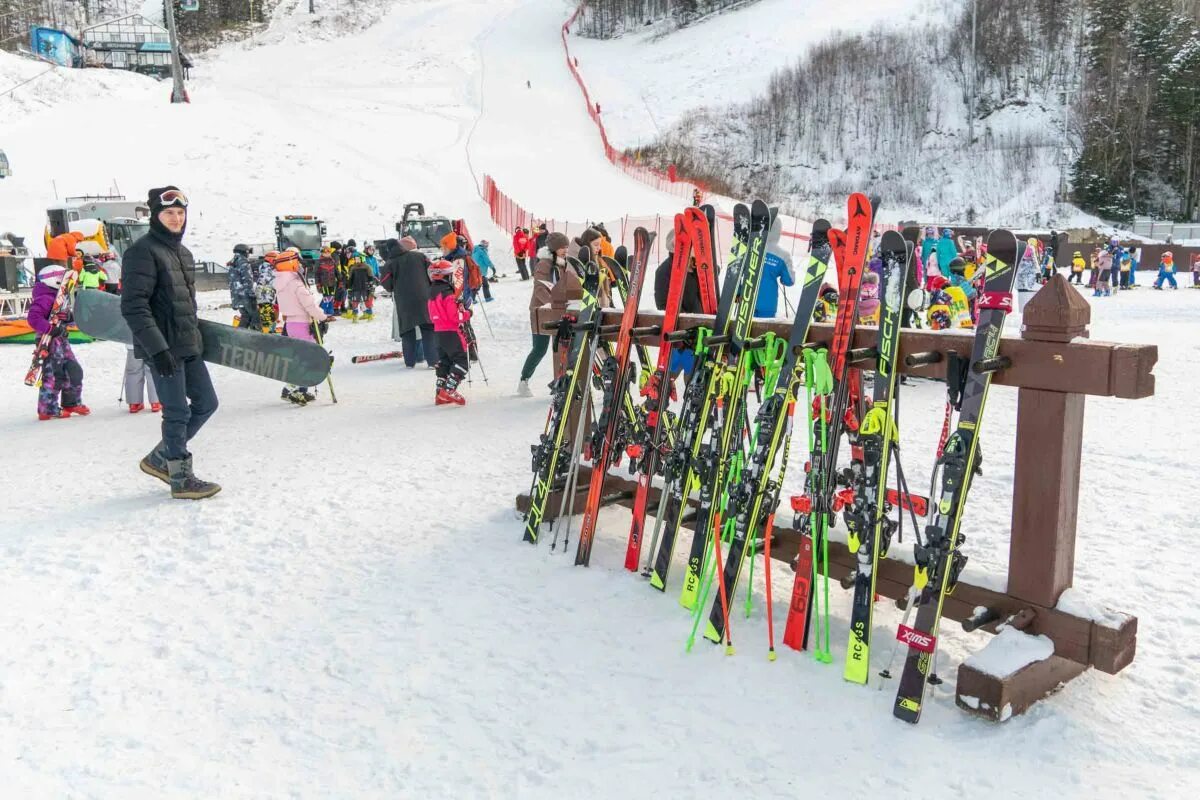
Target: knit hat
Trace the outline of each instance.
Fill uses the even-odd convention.
[[[414,237],[410,236],[405,236],[399,240],[399,246],[402,252],[412,251],[417,249],[417,243]]]
[[[458,235],[452,231],[443,236],[439,241],[439,244],[442,249],[449,251],[453,251],[457,246]]]
[[[569,239],[565,234],[556,231],[549,234],[546,240],[546,247],[553,255],[558,249],[569,247],[571,243]]]

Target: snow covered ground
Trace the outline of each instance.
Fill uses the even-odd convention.
[[[767,663],[760,569],[753,618],[736,621],[737,657],[703,645],[685,656],[688,615],[621,568],[628,512],[605,511],[590,570],[574,569],[568,556],[522,545],[512,497],[528,488],[529,447],[543,424],[547,399],[511,396],[527,343],[527,285],[501,280],[487,312],[496,337],[480,327],[489,386],[476,374],[465,409],[434,408],[432,374],[389,362],[351,366],[350,355],[391,349],[387,302],[372,324],[337,323],[330,335],[338,400],[300,409],[281,403],[275,384],[214,367],[222,407],[193,444],[198,473],[226,487],[209,502],[175,502],[135,464],[157,438],[155,416],[127,414],[116,402],[125,350],[109,342],[78,346],[91,417],[38,423],[33,392],[19,382],[30,356],[27,347],[0,347],[0,443],[9,461],[0,493],[0,774],[10,797],[347,797],[637,797],[646,794],[772,797],[788,795],[955,798],[1187,798],[1200,789],[1200,628],[1186,537],[1196,521],[1189,489],[1199,441],[1186,413],[1194,402],[1200,292],[1139,290],[1094,303],[1092,338],[1160,344],[1157,396],[1143,401],[1091,400],[1087,409],[1076,583],[1068,600],[1139,616],[1139,656],[1121,676],[1087,673],[1025,716],[998,727],[971,719],[953,706],[953,667],[988,638],[946,630],[942,671],[947,679],[914,729],[890,718],[891,692],[845,685],[838,670],[787,650]],[[382,232],[406,200],[422,199],[487,231],[463,145],[483,107],[469,151],[476,170],[492,172],[535,207],[566,216],[671,211],[670,204],[604,163],[561,60],[557,32],[566,4],[499,0],[490,3],[402,2],[351,41],[290,36],[223,50],[202,62],[189,108],[166,105],[164,85],[106,73],[54,75],[52,89],[0,98],[3,143],[18,174],[0,185],[0,226],[37,231],[55,177],[61,192],[93,190],[116,179],[129,194],[172,179],[191,191],[196,213],[189,235],[200,255],[222,258],[236,239],[262,240],[275,213],[315,210],[346,235]],[[970,580],[986,580],[1006,562],[1016,392],[997,387],[983,425],[988,472],[976,485],[967,519]],[[925,382],[905,389],[902,425],[909,476],[927,475],[941,421],[941,387]],[[69,108],[132,122],[96,130],[84,147],[60,122]],[[834,590],[834,664],[843,657],[849,595]],[[889,641],[899,613],[881,603],[875,635]],[[201,295],[205,317],[228,320],[220,292]],[[38,66],[0,56],[0,81]],[[305,26],[300,10],[277,25]],[[776,597],[791,584],[780,569]]]

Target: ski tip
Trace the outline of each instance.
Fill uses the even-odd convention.
[[[660,591],[665,591],[665,582],[656,571],[655,572],[650,575],[649,582],[652,587]]]
[[[705,638],[715,643],[721,643],[723,638],[717,631],[710,621],[706,625],[706,629],[704,635]]]

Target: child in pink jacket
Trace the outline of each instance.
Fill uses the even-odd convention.
[[[435,405],[455,404],[465,406],[466,400],[458,391],[459,385],[468,372],[467,342],[461,328],[462,322],[469,318],[469,311],[464,310],[459,303],[453,280],[456,266],[447,260],[439,260],[429,264],[428,273],[431,285],[430,296],[427,306],[438,349],[441,355],[436,367],[437,381]]]
[[[324,325],[333,318],[321,310],[300,272],[301,263],[298,251],[292,247],[282,253],[268,254],[267,259],[275,270],[274,283],[279,313],[285,320],[285,332],[290,337],[314,342],[313,325]],[[283,388],[281,398],[301,406],[315,400],[315,394],[309,392],[308,388],[288,385]]]

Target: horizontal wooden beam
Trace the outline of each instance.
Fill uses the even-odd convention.
[[[1001,342],[1000,355],[1011,359],[1011,366],[994,374],[993,384],[1096,396],[1138,399],[1153,395],[1155,387],[1153,368],[1158,359],[1157,346],[1145,344],[1131,345],[1107,343],[1078,338],[1068,342],[1052,342],[1005,338]],[[943,355],[952,351],[966,358],[971,353],[974,337],[971,331],[932,331],[905,329],[901,336],[899,364],[903,373],[942,380],[945,375],[945,361],[921,367],[908,367],[903,359],[915,353],[936,352]],[[756,320],[752,328],[752,337],[769,331],[784,337],[790,335],[791,323],[773,320]],[[858,326],[852,348],[870,349],[876,345],[877,327]],[[683,313],[676,324],[680,330],[713,325],[713,316]],[[815,344],[828,344],[833,339],[833,326],[829,324],[812,324],[807,340]],[[537,310],[539,325],[558,323],[563,313],[545,306]],[[649,327],[661,324],[662,312],[639,312],[636,327]],[[603,324],[619,324],[622,312],[607,309],[603,314]],[[642,337],[644,344],[657,344],[657,337]],[[866,361],[856,365],[870,370],[875,363]]]

